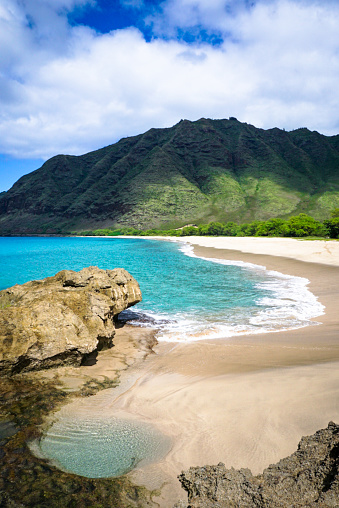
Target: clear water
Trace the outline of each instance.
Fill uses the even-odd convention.
[[[256,266],[195,258],[189,247],[173,242],[138,239],[98,238],[0,238],[0,289],[31,280],[53,275],[63,269],[79,270],[86,266],[95,265],[105,269],[124,267],[139,281],[144,300],[124,315],[137,325],[155,326],[158,330],[158,340],[177,341],[190,341],[205,338],[227,337],[247,333],[257,333],[309,325],[311,318],[323,313],[322,307],[306,286],[307,280],[266,271]]]
[[[115,477],[125,474],[138,466],[144,466],[160,459],[167,454],[170,449],[171,443],[170,439],[157,431],[154,427],[146,423],[123,419],[114,419],[110,417],[108,421],[103,419],[88,419],[80,421],[64,417],[56,422],[41,441],[39,446],[41,454],[54,462],[56,466],[63,470],[72,472],[79,475],[92,478]]]

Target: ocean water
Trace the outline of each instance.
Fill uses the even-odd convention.
[[[266,271],[261,267],[242,263],[196,258],[190,245],[173,242],[142,239],[96,238],[25,238],[0,238],[0,289],[53,275],[63,269],[77,270],[93,265],[106,269],[122,267],[129,271],[140,284],[144,301],[122,314],[122,318],[138,326],[152,326],[156,328],[158,341],[181,342],[289,329],[315,324],[310,319],[323,314],[323,307],[306,287],[308,280]]]

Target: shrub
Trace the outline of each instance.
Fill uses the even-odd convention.
[[[227,236],[241,236],[241,229],[239,225],[234,222],[227,222],[224,227],[224,235]]]
[[[196,227],[192,226],[188,226],[186,227],[185,227],[181,230],[182,234],[182,236],[192,236],[200,234],[199,233],[199,229]]]
[[[330,220],[325,221],[324,224],[327,229],[328,233],[330,238],[338,239],[339,237],[339,217],[335,217]]]
[[[240,228],[241,233],[245,236],[255,236],[259,228],[263,223],[263,221],[260,221],[256,220],[251,223],[246,223],[241,225]]]
[[[309,216],[303,213],[296,216],[291,217],[287,222],[289,229],[289,236],[295,237],[316,236],[326,236],[328,232],[325,225],[320,222]]]
[[[285,220],[277,218],[273,218],[262,223],[257,227],[256,236],[273,236],[277,237],[288,236],[290,232],[289,226]]]

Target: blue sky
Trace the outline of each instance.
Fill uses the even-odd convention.
[[[125,2],[118,0],[111,1],[109,0],[99,0],[99,1],[80,6],[68,14],[68,20],[71,25],[76,26],[80,24],[90,27],[101,33],[108,33],[114,30],[127,28],[132,26],[137,28],[142,31],[147,41],[150,41],[152,37],[152,31],[150,25],[147,21],[148,16],[152,16],[161,10],[161,1],[153,1],[143,2],[135,1]]]
[[[304,126],[328,135],[339,134],[339,2],[335,0],[9,0],[1,0],[0,12],[0,191],[8,189],[20,176],[37,168],[47,159],[59,153],[79,155],[115,142],[122,137],[138,134],[152,127],[169,127],[184,118],[195,120],[202,117],[225,118],[232,116],[262,128],[280,127],[289,130]]]

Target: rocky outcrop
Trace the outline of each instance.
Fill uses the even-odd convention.
[[[15,286],[0,292],[0,372],[9,374],[67,364],[80,365],[86,356],[96,350],[111,347],[115,332],[114,317],[123,310],[142,300],[139,286],[135,279],[124,269],[102,270],[96,267],[89,267],[77,272],[65,269],[52,277]]]
[[[262,474],[254,477],[249,469],[226,469],[224,464],[220,463],[216,466],[194,467],[178,476],[183,487],[188,493],[188,504],[181,502],[177,504],[175,508],[222,508],[231,507],[252,508],[331,507],[339,507],[339,426],[331,421],[326,429],[320,430],[313,435],[301,439],[296,452],[274,465],[270,465]]]

